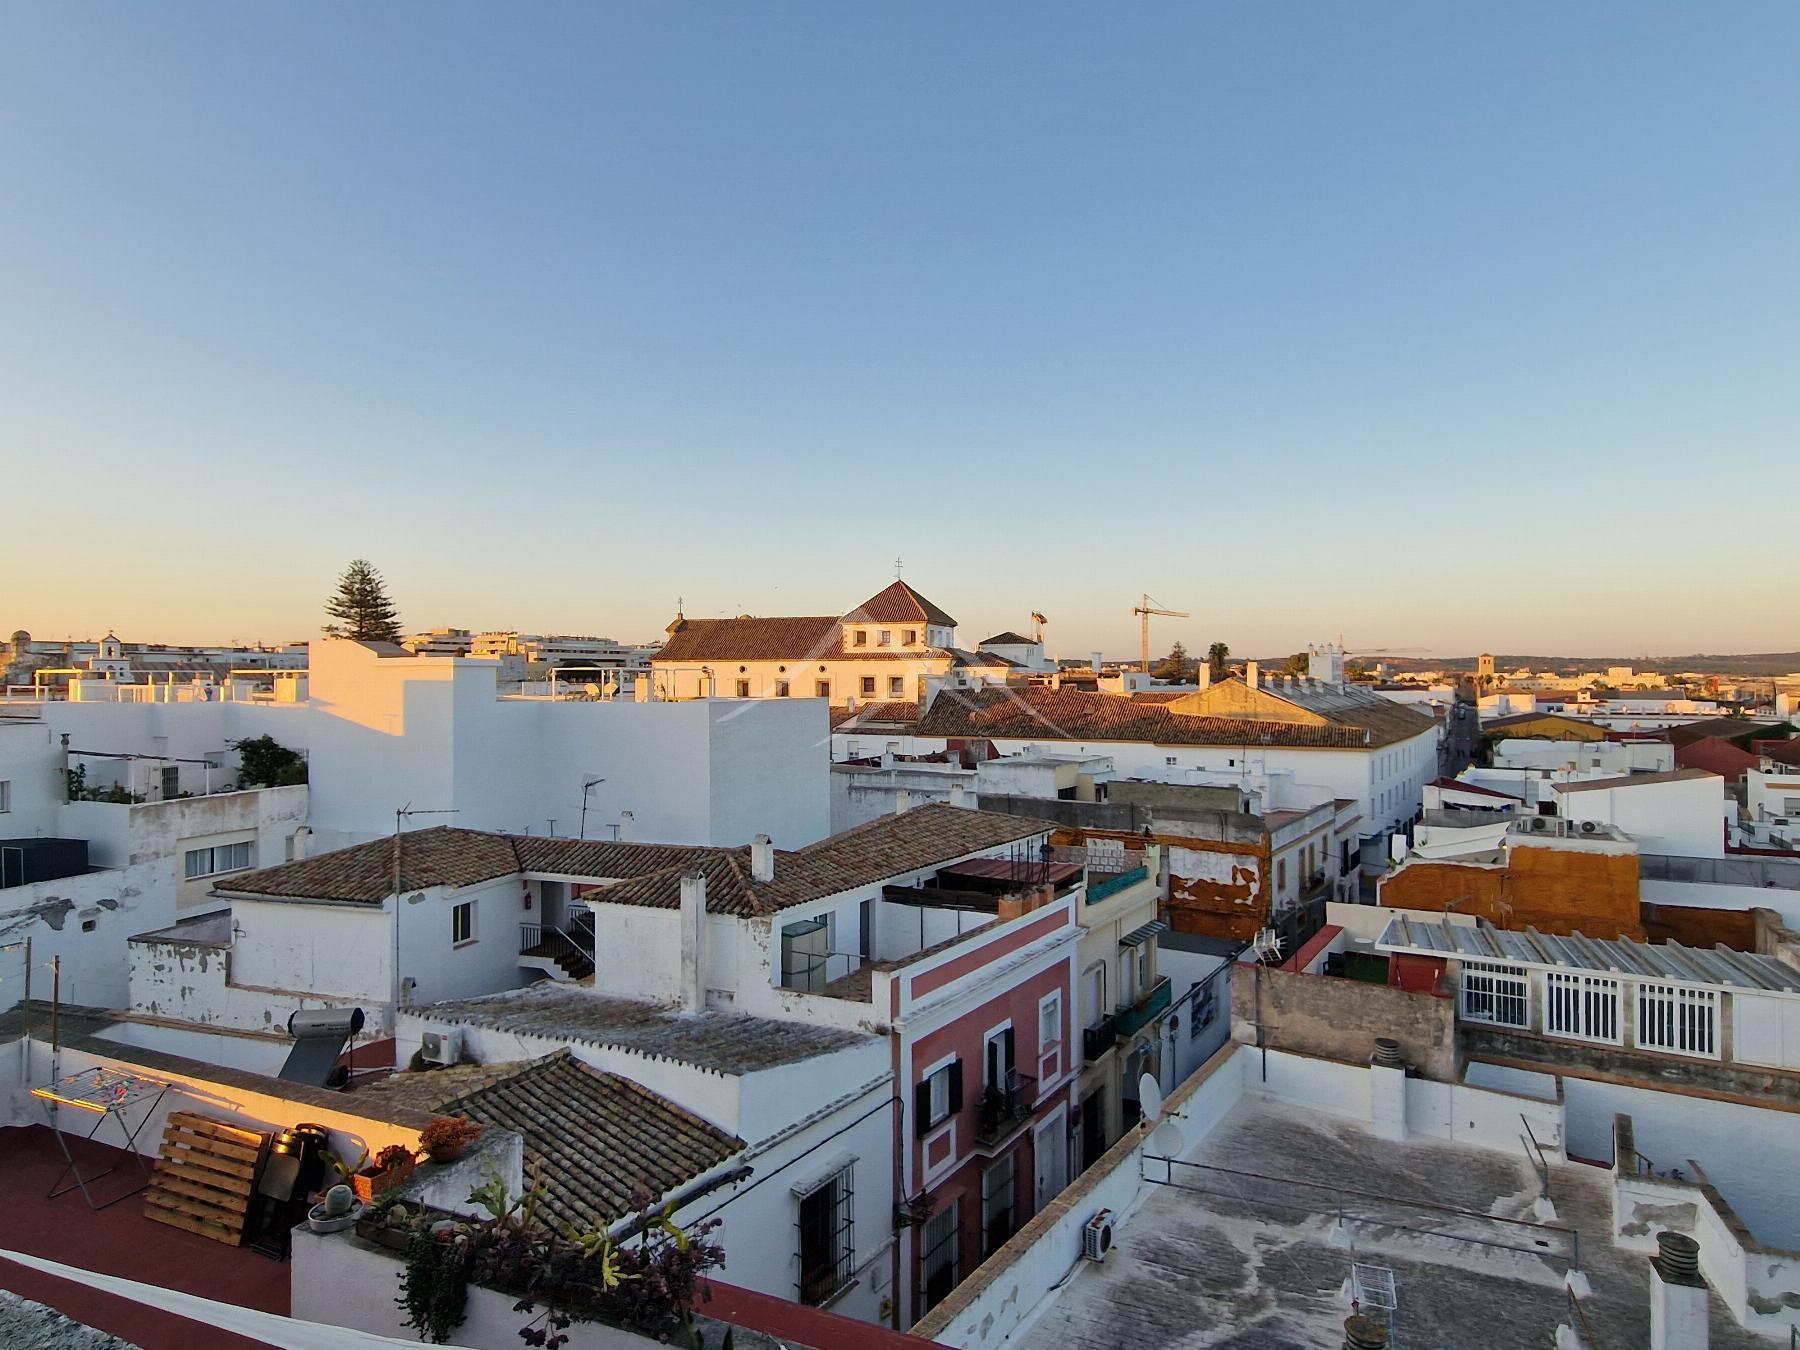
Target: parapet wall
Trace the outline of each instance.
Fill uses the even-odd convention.
[[[1404,1058],[1425,1078],[1446,1084],[1458,1081],[1454,1000],[1348,979],[1286,971],[1241,962],[1232,976],[1233,1038],[1242,1043],[1365,1066],[1372,1056],[1377,1035],[1397,1040]]]

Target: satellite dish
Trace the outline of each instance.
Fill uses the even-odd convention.
[[[1161,1113],[1163,1106],[1163,1099],[1159,1084],[1154,1076],[1145,1072],[1139,1079],[1139,1100],[1144,1119],[1155,1120]]]
[[[1176,1119],[1172,1118],[1161,1123],[1152,1134],[1150,1142],[1152,1152],[1159,1157],[1170,1159],[1179,1158],[1186,1146],[1185,1135]]]

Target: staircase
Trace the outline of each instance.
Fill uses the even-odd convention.
[[[594,975],[595,967],[590,947],[586,949],[574,938],[560,929],[536,924],[521,924],[519,963],[522,967],[539,970],[557,981],[578,981]]]

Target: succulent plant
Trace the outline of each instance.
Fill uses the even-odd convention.
[[[349,1212],[354,1201],[354,1195],[350,1187],[340,1184],[332,1187],[327,1191],[324,1202],[324,1208],[327,1215],[333,1218],[341,1217]]]

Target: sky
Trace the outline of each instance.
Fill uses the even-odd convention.
[[[903,573],[961,621],[966,643],[1045,612],[1053,651],[1134,654],[1141,593],[1193,617],[1157,620],[1152,645],[1271,653],[1342,635],[1352,647],[1627,655],[1800,648],[1788,548],[1769,548],[1771,522],[1790,519],[1800,431],[1800,8],[1791,4],[810,4],[14,4],[0,56],[0,631],[169,641],[292,640],[315,633],[336,572],[359,555],[381,567],[406,624],[654,637],[674,615],[841,613]]]

